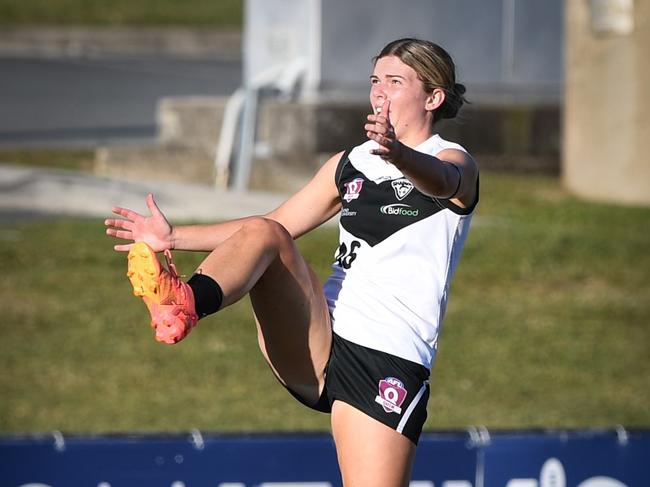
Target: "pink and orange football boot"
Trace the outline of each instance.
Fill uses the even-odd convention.
[[[164,253],[168,269],[163,268],[154,251],[145,242],[136,242],[131,248],[128,255],[128,270],[127,274],[133,287],[134,295],[142,298],[147,306],[151,316],[151,325],[155,330],[155,337],[157,341],[172,344],[176,343],[184,338],[198,322],[198,317],[196,313],[193,292],[189,285],[181,280],[172,261],[171,253],[168,249]]]

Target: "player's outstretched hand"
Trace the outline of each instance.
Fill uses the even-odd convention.
[[[128,251],[135,241],[140,241],[144,242],[148,245],[156,252],[160,252],[172,248],[172,234],[173,228],[156,204],[152,194],[147,194],[146,203],[151,215],[147,216],[142,215],[132,210],[120,207],[113,207],[112,212],[124,218],[116,219],[112,218],[106,219],[104,223],[107,227],[106,234],[110,236],[126,240],[130,240],[133,242],[127,244],[118,244],[113,247],[117,251]]]
[[[373,140],[379,144],[378,148],[371,150],[372,154],[378,155],[387,162],[394,164],[398,162],[402,152],[401,144],[398,140],[394,128],[390,119],[390,100],[385,100],[381,107],[381,111],[367,116],[368,123],[364,127],[366,131],[366,136],[371,140]]]

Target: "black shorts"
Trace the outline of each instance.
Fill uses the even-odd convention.
[[[289,390],[299,401],[313,409],[324,412],[330,412],[334,401],[339,400],[348,404],[404,435],[417,445],[427,414],[427,405],[429,394],[429,370],[420,364],[382,352],[358,345],[333,334],[333,339],[331,355],[327,366],[324,390],[317,404],[309,404],[295,392]]]

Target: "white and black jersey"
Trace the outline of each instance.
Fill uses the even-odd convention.
[[[332,274],[324,287],[333,323],[333,331],[346,340],[418,363],[430,369],[436,353],[438,334],[447,303],[450,282],[467,235],[475,203],[468,209],[460,208],[447,199],[432,198],[423,194],[394,166],[369,152],[378,145],[369,141],[344,154],[336,169],[336,181],[342,204],[339,227],[340,237]],[[434,135],[414,149],[432,155],[449,148],[465,150],[460,146]]]

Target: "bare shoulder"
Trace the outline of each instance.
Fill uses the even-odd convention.
[[[450,200],[461,207],[466,208],[472,206],[475,202],[477,198],[477,183],[479,172],[478,164],[470,154],[462,150],[449,148],[443,150],[436,156],[441,160],[455,165],[461,169],[461,184],[456,197]]]
[[[315,175],[307,184],[304,189],[308,189],[312,191],[316,189],[323,189],[328,192],[335,190],[337,193],[335,177],[338,164],[344,152],[343,150],[327,159],[323,165],[319,169]]]
[[[346,151],[340,151],[329,158],[323,165],[321,169],[323,169],[327,168],[327,170],[331,170],[335,171],[341,158],[345,152]]]
[[[335,182],[335,176],[336,168],[343,152],[339,152],[327,160],[309,182],[280,206],[266,215],[266,216],[279,222],[296,238],[316,227],[333,216],[340,208],[338,189]]]
[[[437,154],[437,157],[442,160],[448,162],[461,166],[465,170],[471,170],[478,171],[478,167],[475,160],[468,152],[458,149],[449,148],[441,151]]]

